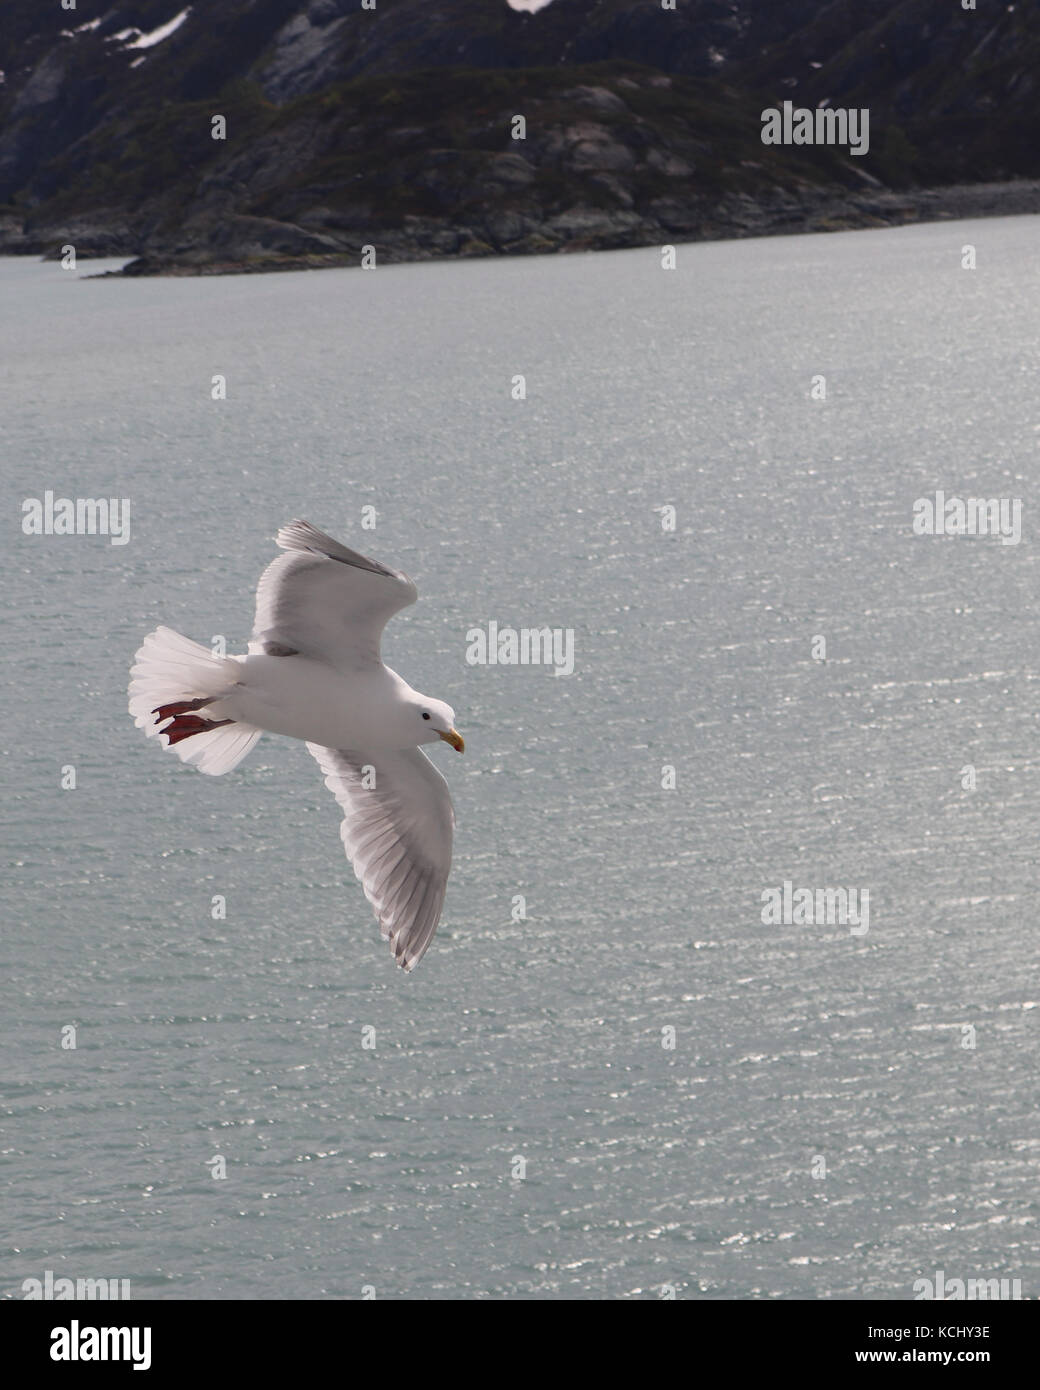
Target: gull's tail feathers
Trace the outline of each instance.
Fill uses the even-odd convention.
[[[165,736],[165,747],[172,749],[181,759],[209,775],[220,775],[233,769],[251,750],[262,730],[231,719],[212,720],[197,713],[226,695],[239,679],[240,665],[234,658],[216,656],[207,648],[164,626],[148,634],[136,654],[129,689],[129,713],[149,737]]]

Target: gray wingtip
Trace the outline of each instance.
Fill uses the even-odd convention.
[[[276,539],[282,549],[316,553],[376,574],[395,579],[403,578],[396,571],[343,545],[303,519],[295,519],[279,529]]]

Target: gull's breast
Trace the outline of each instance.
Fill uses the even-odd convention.
[[[391,694],[392,678],[384,666],[349,676],[322,663],[300,656],[253,655],[240,659],[243,669],[239,684],[212,708],[212,717],[228,717],[270,732],[334,748],[363,748],[380,746],[379,728],[385,723],[387,704]]]

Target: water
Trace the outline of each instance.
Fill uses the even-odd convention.
[[[671,1283],[682,1298],[909,1298],[916,1278],[1010,1277],[1036,1297],[1038,1192],[1038,679],[1036,224],[1026,218],[686,247],[669,273],[655,251],[219,279],[92,280],[27,260],[0,261],[4,354],[7,813],[13,864],[5,871],[1,1293],[17,1299],[27,1277],[125,1277],[137,1298],[397,1298],[649,1298]],[[146,741],[125,714],[127,669],[142,635],[158,622],[240,651],[275,528],[296,514],[414,575],[422,600],[390,625],[384,655],[416,686],[454,705],[468,752],[437,749],[459,813],[455,865],[439,937],[413,977],[396,972],[339,844],[337,808],[303,747],[267,737],[228,778],[206,779]],[[1023,542],[912,536],[913,501],[935,493],[1023,498]],[[466,629],[490,622],[574,628],[577,670],[466,665]],[[132,498],[131,540],[21,535],[21,502],[55,493]],[[783,883],[870,889],[870,927],[762,925],[762,890]],[[978,246],[978,270],[960,268],[966,242]],[[815,373],[827,376],[827,401],[809,398]],[[664,532],[658,507],[677,507],[676,531]],[[227,376],[227,401],[211,400],[213,375]]]

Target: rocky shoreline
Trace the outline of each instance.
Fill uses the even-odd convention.
[[[196,276],[259,273],[359,265],[364,247],[375,246],[376,264],[617,249],[677,243],[898,226],[921,222],[1040,213],[1040,179],[907,190],[777,190],[763,196],[725,195],[712,207],[699,200],[654,208],[653,215],[580,206],[540,221],[528,215],[491,231],[486,223],[456,225],[447,219],[406,217],[401,227],[343,231],[330,227],[320,229],[263,218],[234,217],[221,239],[224,245],[214,253],[214,227],[198,228],[198,242],[135,256],[125,230],[87,218],[71,220],[63,226],[25,233],[8,218],[0,221],[0,254],[34,254],[57,260],[64,245],[75,245],[81,256],[133,256],[122,270],[105,272],[105,276]]]

